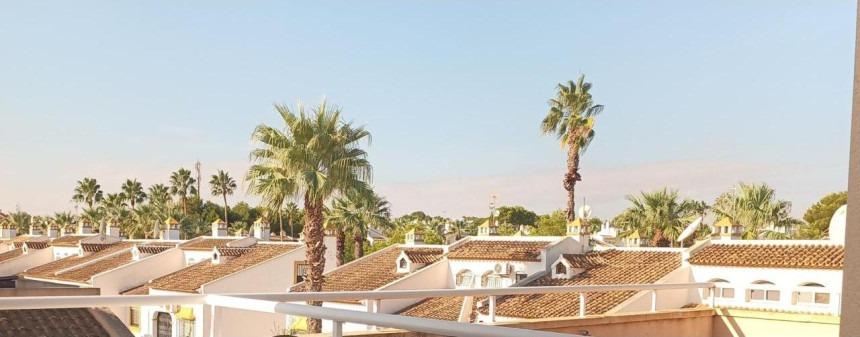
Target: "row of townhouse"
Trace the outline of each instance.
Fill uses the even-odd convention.
[[[716,290],[660,290],[657,309],[673,309],[714,302],[723,307],[833,315],[839,315],[844,245],[839,229],[831,229],[830,240],[792,241],[742,241],[730,235],[700,242],[689,248],[646,248],[599,245],[581,235],[574,222],[564,237],[498,236],[490,224],[476,235],[443,245],[423,244],[421,232],[409,232],[403,244],[396,244],[339,267],[327,262],[323,291],[359,291],[627,284],[649,284],[716,281]],[[162,240],[122,240],[112,236],[78,232],[52,239],[31,233],[4,241],[7,251],[0,253],[0,277],[12,278],[18,288],[73,287],[98,289],[102,295],[199,294],[306,291],[303,279],[306,269],[304,244],[268,241],[264,225],[258,222],[254,237],[228,237],[223,223],[213,223],[211,235],[185,241],[175,240],[175,228],[169,222]],[[286,329],[302,327],[305,318],[195,305],[189,306],[167,305],[135,307],[113,307],[108,309],[137,336],[166,337],[239,336],[267,336]],[[480,297],[442,297],[434,298],[367,301],[324,302],[326,307],[478,323],[489,323],[488,300]],[[577,316],[580,312],[579,293],[502,296],[496,300],[495,321]],[[586,294],[586,315],[647,311],[652,304],[649,292],[620,291]],[[334,261],[334,238],[326,236],[326,261]],[[376,329],[358,324],[346,324],[347,332]],[[324,331],[332,330],[326,321]]]

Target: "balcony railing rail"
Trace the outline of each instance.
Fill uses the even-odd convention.
[[[433,297],[485,296],[489,299],[488,317],[491,322],[495,322],[496,300],[497,296],[560,293],[579,293],[580,307],[579,316],[585,316],[587,304],[587,293],[619,291],[651,291],[651,311],[656,311],[659,290],[714,288],[714,283],[699,283],[643,284],[577,286],[521,287],[498,288],[397,290],[350,292],[254,293],[167,295],[87,296],[64,296],[0,298],[0,310],[121,306],[184,304],[207,304],[214,311],[216,307],[221,307],[317,318],[333,321],[332,336],[342,337],[344,322],[450,336],[507,337],[533,336],[538,337],[572,337],[576,335],[438,320],[406,316],[313,306],[297,303],[311,300],[320,301],[370,300],[375,302],[378,309],[381,300],[396,299],[420,299]],[[214,320],[210,333],[215,336]]]

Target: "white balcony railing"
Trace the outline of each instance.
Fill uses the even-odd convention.
[[[620,291],[651,291],[651,311],[656,311],[658,290],[714,288],[714,283],[679,283],[668,284],[525,287],[470,289],[437,289],[355,292],[218,294],[111,296],[61,296],[0,298],[0,310],[124,306],[180,304],[206,304],[214,311],[216,307],[222,307],[288,315],[311,317],[333,321],[332,336],[341,337],[343,322],[401,329],[410,331],[450,336],[499,337],[519,337],[524,336],[547,337],[575,337],[576,335],[438,320],[414,317],[313,306],[288,302],[363,300],[380,301],[390,299],[420,299],[432,297],[485,296],[489,298],[489,311],[490,321],[495,321],[496,296],[559,293],[580,293],[580,316],[584,316],[587,305],[585,293]],[[210,334],[215,335],[215,324],[211,325]]]

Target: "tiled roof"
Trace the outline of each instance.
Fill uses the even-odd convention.
[[[80,282],[88,282],[94,275],[128,264],[132,262],[132,256],[131,252],[124,252],[103,259],[93,263],[55,275],[54,278]]]
[[[218,250],[222,256],[239,256],[253,249],[255,249],[251,247],[219,247]]]
[[[208,260],[203,261],[180,270],[153,280],[145,285],[153,289],[195,293],[203,285],[210,282],[254,266],[300,247],[298,244],[260,244],[240,256],[215,264]]]
[[[407,316],[428,318],[441,320],[456,321],[458,320],[463,305],[464,297],[440,297],[436,298],[429,298],[415,304],[399,312],[399,314]],[[472,319],[474,319],[475,313],[473,309]]]
[[[81,246],[84,252],[97,252],[110,247],[116,244],[117,243],[81,243]]]
[[[844,261],[844,246],[838,245],[809,245],[787,244],[783,245],[765,244],[711,244],[694,253],[689,259],[690,263],[696,265],[730,266],[735,267],[787,268],[812,269],[842,269]]]
[[[188,241],[178,246],[182,249],[187,250],[211,250],[215,247],[225,247],[229,242],[237,240],[234,238],[219,238],[203,237],[199,237]]]
[[[44,249],[48,247],[49,245],[47,241],[29,241],[31,242],[26,242],[27,247],[30,249]]]
[[[91,237],[90,235],[67,235],[55,239],[51,241],[51,246],[61,246],[72,247],[77,246],[78,242],[84,239]]]
[[[139,285],[129,289],[124,290],[119,293],[122,295],[148,295],[149,291],[149,288],[146,282],[143,284]]]
[[[568,263],[574,268],[583,269],[588,269],[595,266],[605,263],[605,259],[598,254],[563,254],[563,256]]]
[[[115,263],[117,260],[108,259],[100,260],[127,249],[131,248],[132,244],[127,242],[114,245],[108,248],[95,253],[91,253],[83,256],[74,255],[28,269],[20,274],[23,276],[40,278],[63,279],[65,278],[57,275],[57,272],[93,261],[99,260],[91,265],[83,266],[89,270],[94,270],[99,268],[98,266],[107,261],[109,263]],[[71,270],[59,275],[66,274],[74,270]]]
[[[418,263],[427,264],[433,263],[439,260],[442,256],[442,249],[410,249],[404,251],[405,255],[414,263]]]
[[[18,257],[23,255],[23,249],[21,248],[15,248],[15,249],[0,253],[0,262],[1,262],[12,259],[13,258]]]
[[[396,273],[396,261],[402,250],[408,253],[418,253],[429,259],[426,255],[437,254],[436,260],[443,254],[442,248],[415,248],[392,246],[371,254],[335,269],[325,274],[322,292],[343,291],[372,291],[407,275],[407,273]],[[290,291],[301,292],[306,291],[306,284],[302,282],[293,286]]]
[[[0,337],[127,337],[133,336],[113,314],[101,309],[71,308],[69,309],[37,309],[15,310],[0,310]]]
[[[176,244],[162,243],[147,243],[145,244],[138,244],[137,247],[140,252],[146,254],[157,254],[177,246]]]
[[[521,241],[499,240],[475,240],[468,241],[453,249],[448,255],[448,259],[467,260],[501,260],[524,261],[540,261],[540,254],[542,250],[548,246],[551,242],[545,241]]]
[[[583,272],[574,276],[570,279],[553,279],[550,274],[525,285],[528,286],[563,286],[625,284],[649,284],[657,281],[681,265],[681,257],[679,253],[671,252],[635,251],[612,250],[598,253],[589,253],[586,258],[593,264]],[[502,297],[497,303],[497,315],[501,316],[525,318],[567,317],[579,315],[579,293],[559,293],[555,294],[521,295]],[[586,315],[603,314],[617,306],[634,295],[637,291],[615,291],[617,292],[586,293]]]

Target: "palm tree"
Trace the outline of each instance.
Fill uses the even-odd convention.
[[[148,189],[149,199],[150,204],[162,208],[166,208],[171,201],[170,196],[169,188],[162,184],[154,184]]]
[[[103,202],[102,212],[108,222],[115,226],[120,225],[124,220],[128,218],[128,214],[126,209],[127,205],[125,202],[126,200],[125,195],[121,194],[107,194]],[[100,222],[99,233],[105,233],[105,229]]]
[[[196,180],[191,177],[191,171],[181,168],[177,171],[172,173],[170,179],[170,193],[178,197],[182,206],[183,216],[188,214],[187,204],[189,195],[194,195],[197,193],[195,185]]]
[[[103,194],[101,187],[94,178],[85,178],[77,182],[77,183],[72,200],[76,202],[86,204],[89,208],[93,208],[95,204],[102,200]]]
[[[229,227],[228,209],[227,196],[232,195],[237,187],[236,181],[226,172],[220,169],[217,174],[213,175],[209,183],[210,183],[212,196],[222,196],[224,203],[224,220]]]
[[[741,183],[738,187],[729,192],[722,194],[716,199],[713,209],[719,218],[728,218],[734,224],[744,226],[743,239],[758,239],[762,238],[773,239],[788,239],[793,228],[803,223],[803,222],[790,216],[791,202],[777,199],[774,190],[766,184],[749,184]]]
[[[374,193],[367,195],[362,195],[358,193],[347,193],[346,196],[337,199],[333,202],[333,206],[328,220],[337,228],[351,232],[354,245],[354,258],[361,258],[364,254],[364,249],[363,245],[369,228],[381,229],[390,227],[390,209],[388,201]],[[343,253],[338,251],[338,257],[341,258]]]
[[[568,191],[567,214],[567,221],[575,221],[575,184],[582,179],[579,172],[580,164],[580,159],[582,155],[594,136],[594,126],[596,117],[603,109],[604,105],[594,104],[590,91],[592,84],[585,81],[585,75],[580,75],[576,82],[569,81],[566,85],[562,83],[558,84],[556,97],[549,101],[550,109],[541,124],[541,131],[545,134],[555,134],[560,141],[562,146],[567,148],[567,170],[563,182],[564,188]]]
[[[284,215],[287,221],[290,228],[290,237],[296,237],[294,232],[295,228],[295,223],[301,219],[303,215],[301,210],[295,202],[289,202],[284,205],[283,211]],[[282,227],[281,235],[283,238],[283,225]]]
[[[367,154],[360,146],[362,141],[369,138],[371,134],[362,127],[356,127],[341,119],[341,110],[323,101],[308,114],[302,105],[298,105],[298,113],[291,112],[288,107],[281,105],[274,106],[285,124],[283,130],[266,125],[259,125],[254,131],[252,137],[260,146],[251,152],[251,158],[255,161],[245,178],[251,182],[251,190],[260,195],[266,200],[279,197],[269,186],[277,186],[283,195],[301,198],[304,204],[304,235],[306,247],[306,259],[310,265],[306,287],[310,291],[321,291],[325,264],[323,238],[323,211],[325,202],[333,196],[352,190],[367,190],[371,175],[371,166],[366,158]],[[310,319],[308,328],[313,332],[320,332],[321,324],[320,319]],[[311,305],[321,306],[321,301],[309,301]]]
[[[57,212],[54,216],[54,221],[59,227],[59,228],[63,234],[68,226],[72,226],[76,221],[76,217],[70,212]]]
[[[143,190],[141,183],[136,180],[127,179],[125,183],[121,187],[122,192],[121,193],[124,198],[129,204],[133,212],[136,208],[136,205],[143,202],[146,197],[146,195]]]
[[[88,208],[84,209],[83,213],[81,214],[80,219],[83,223],[86,223],[91,225],[96,224],[100,224],[105,216],[104,209],[103,207],[97,207],[93,208]]]
[[[7,219],[8,224],[15,227],[18,233],[22,233],[28,229],[32,223],[33,218],[30,214],[19,209],[16,209],[16,212],[10,213]]]
[[[612,221],[623,230],[621,235],[625,236],[636,232],[642,237],[651,237],[651,246],[662,246],[673,245],[681,233],[690,222],[701,215],[701,203],[687,199],[679,200],[678,191],[664,189],[652,192],[643,192],[640,197],[630,196],[626,198],[633,204]]]

